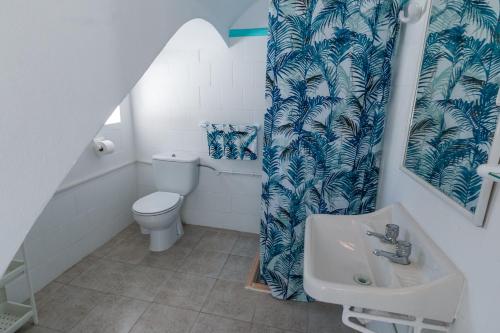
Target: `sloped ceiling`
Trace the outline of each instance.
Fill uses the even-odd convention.
[[[74,0],[70,1],[50,0],[0,0],[0,275],[3,273],[35,221],[81,153],[112,111],[139,79],[170,38],[182,24],[193,18],[202,18],[212,23],[223,36],[227,36],[227,30],[254,0]]]

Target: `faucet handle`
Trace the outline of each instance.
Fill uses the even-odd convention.
[[[394,224],[387,224],[386,227],[385,232],[385,236],[386,240],[387,240],[394,244],[397,242],[397,239],[399,235],[399,231],[400,229],[398,225]]]
[[[412,245],[410,242],[406,241],[398,241],[396,244],[396,252],[397,256],[402,257],[410,257],[412,250]]]

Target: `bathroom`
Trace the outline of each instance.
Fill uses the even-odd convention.
[[[382,1],[304,0],[269,0],[83,1],[60,4],[48,0],[33,4],[3,3],[0,11],[1,75],[0,154],[2,213],[0,225],[0,332],[58,333],[63,332],[187,332],[422,333],[437,332],[470,333],[497,332],[498,287],[494,279],[500,272],[500,193],[495,181],[499,176],[500,140],[498,84],[500,67],[497,29],[500,3],[493,0],[386,0]],[[448,166],[426,178],[425,135],[432,137],[434,122],[417,122],[441,111],[443,123],[457,125],[441,131],[442,136],[457,137],[455,143],[444,140],[438,152],[443,163],[461,161],[458,168],[474,172],[464,175]],[[224,138],[215,143],[212,134],[233,130],[253,137],[243,153],[229,156]],[[433,109],[429,100],[445,90],[438,79],[459,76],[447,98],[454,102],[465,96],[476,101]],[[437,35],[445,39],[477,42],[458,54],[438,52]],[[284,44],[304,45],[303,35],[313,47],[303,60],[292,52],[279,59]],[[465,104],[486,117],[479,131],[458,113]],[[363,89],[371,93],[358,108],[343,101],[349,93],[365,95]],[[294,80],[304,74],[308,83],[298,102],[294,98]],[[379,54],[352,36],[373,35]],[[313,179],[321,179],[324,188],[301,194]],[[293,149],[274,160],[272,148],[286,145]],[[484,144],[465,142],[467,135],[480,131]],[[324,69],[313,58],[333,50]],[[365,112],[370,112],[368,124],[351,120]],[[479,74],[482,60],[489,60],[488,75]],[[296,102],[310,113],[300,116],[293,107]],[[363,19],[379,26],[359,25]],[[346,189],[346,179],[357,179]],[[367,148],[367,158],[357,157]]]

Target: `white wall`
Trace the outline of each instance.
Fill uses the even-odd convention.
[[[127,163],[135,162],[136,158],[133,127],[133,122],[130,98],[127,96],[120,104],[121,122],[116,124],[103,125],[99,132],[94,136],[112,140],[115,144],[115,150],[112,154],[99,156],[95,153],[91,138],[75,165],[72,168],[59,187],[59,189],[67,187],[93,176],[114,169]]]
[[[436,242],[464,273],[468,282],[462,305],[453,332],[458,333],[482,333],[499,331],[498,316],[500,312],[498,297],[500,293],[500,285],[496,282],[496,276],[500,275],[500,195],[498,186],[491,201],[491,205],[485,229],[476,227],[459,212],[417,183],[400,170],[411,111],[418,70],[418,48],[424,45],[425,17],[417,24],[407,26],[402,33],[400,47],[397,57],[398,64],[396,69],[397,73],[386,131],[383,173],[379,206],[384,206],[394,202],[401,202]]]
[[[0,275],[2,274],[35,221],[80,155],[85,146],[117,104],[129,91],[180,25],[193,18],[201,17],[210,21],[221,31],[225,31],[254,0],[159,0],[143,1],[117,0],[21,1],[2,1],[0,7],[0,96],[1,103],[0,122],[0,239]]]
[[[115,142],[115,153],[99,156],[94,151],[93,145],[89,142],[83,153],[30,231],[25,242],[33,283],[36,290],[43,287],[82,258],[98,248],[133,221],[131,206],[137,198],[136,169],[131,110],[128,97],[121,105],[121,123],[104,126],[97,135]],[[22,300],[26,298],[26,289],[24,280],[19,280],[9,288],[9,295],[15,299]]]
[[[208,157],[206,134],[198,125],[201,120],[239,124],[256,123],[262,125],[265,111],[265,83],[266,37],[255,37],[232,40],[233,47],[227,47],[216,30],[207,21],[195,20],[183,26],[170,41],[132,92],[138,160],[150,162],[152,154],[164,151],[187,151],[199,154],[202,162],[218,169],[261,174],[261,161],[215,161]],[[186,223],[253,232],[259,231],[261,181],[260,177],[235,175],[218,175],[209,169],[201,168],[200,183],[196,190],[188,196],[183,208],[183,219]],[[267,1],[258,1],[242,17],[234,26],[252,28],[267,26]],[[140,195],[154,191],[150,165],[140,164],[138,168],[138,182]],[[261,157],[262,130],[259,139],[259,154]]]

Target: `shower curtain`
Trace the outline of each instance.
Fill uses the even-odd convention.
[[[303,257],[305,220],[309,214],[359,214],[375,210],[386,105],[388,100],[391,80],[391,61],[399,30],[398,14],[404,0],[270,0],[266,95],[269,106],[265,116],[263,160],[263,179],[260,248],[261,276],[270,288],[274,297],[282,299],[309,300],[303,289]]]

